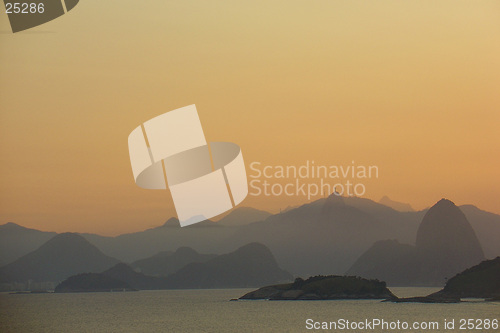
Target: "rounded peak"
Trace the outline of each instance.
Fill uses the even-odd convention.
[[[176,255],[196,255],[199,253],[193,249],[189,247],[179,247],[175,252]]]
[[[235,252],[242,253],[247,253],[254,254],[258,253],[268,255],[266,254],[270,254],[272,257],[272,254],[268,247],[261,243],[257,242],[253,242],[248,244],[247,244],[237,249]]]
[[[122,262],[121,262],[119,263],[118,263],[104,272],[105,274],[108,273],[126,273],[135,271],[127,264]]]
[[[438,206],[438,207],[440,206],[444,207],[448,206],[453,207],[451,206],[456,207],[456,205],[451,200],[444,198],[442,198],[432,207],[431,208]]]
[[[46,249],[46,250],[50,249],[53,251],[66,251],[63,249],[75,249],[77,248],[81,250],[85,248],[92,248],[96,247],[89,242],[82,236],[76,233],[65,232],[65,233],[57,234],[41,246],[40,249]]]
[[[179,220],[175,217],[171,217],[161,226],[164,227],[179,227],[180,225]]]
[[[28,229],[24,227],[13,222],[8,222],[0,226],[0,228],[12,230],[17,230]]]
[[[334,192],[327,197],[324,202],[322,210],[324,214],[325,213],[329,212],[332,208],[339,207],[343,207],[345,206],[345,202],[343,198],[339,193],[335,192]]]
[[[66,233],[61,233],[54,236],[50,241],[83,241],[87,242],[87,240],[82,236],[80,234],[68,232],[64,232]]]
[[[430,253],[434,256],[442,254],[444,256],[453,257],[467,263],[481,260],[484,256],[480,244],[472,227],[464,214],[452,201],[443,198],[439,201],[426,212],[417,231],[416,244],[417,248],[426,252]]]

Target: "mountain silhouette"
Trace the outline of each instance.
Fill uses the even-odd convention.
[[[424,217],[417,232],[416,247],[422,263],[421,270],[422,282],[434,283],[441,280],[444,284],[444,278],[449,278],[468,267],[476,264],[485,259],[483,251],[474,231],[462,211],[452,202],[446,199],[442,199],[432,207],[431,207]]]
[[[414,210],[411,206],[410,204],[404,203],[399,202],[391,200],[388,196],[384,196],[380,199],[379,203],[392,208],[395,210],[402,212],[413,212]]]
[[[165,276],[173,273],[190,263],[197,263],[205,262],[216,257],[218,255],[206,254],[200,254],[193,249],[188,247],[181,247],[173,253],[168,251],[163,251],[151,257],[133,262],[131,266],[138,271],[151,276]]]
[[[124,263],[120,263],[97,275],[105,276],[107,278],[97,278],[96,274],[85,276],[78,275],[78,279],[72,280],[73,276],[64,282],[68,290],[81,288],[88,285],[95,286],[92,281],[103,281],[105,287],[109,287],[109,280],[118,281],[125,285],[135,289],[149,290],[160,289],[187,289],[210,288],[234,288],[253,287],[268,283],[289,282],[293,276],[279,268],[271,252],[263,244],[253,243],[244,246],[230,253],[218,256],[204,263],[192,263],[185,266],[178,271],[166,277],[153,277],[137,272],[130,266]],[[194,251],[191,249],[179,249],[183,252]],[[84,281],[87,277],[91,281]]]
[[[205,253],[215,253],[219,254],[227,252],[232,246],[227,246],[227,241],[235,231],[234,229],[217,224],[217,222],[200,222],[187,227],[181,227],[177,218],[170,218],[167,222],[160,226],[142,231],[133,233],[124,234],[114,237],[110,237],[93,234],[82,234],[89,242],[95,245],[105,253],[110,256],[117,258],[121,261],[129,263],[142,259],[150,257],[162,251],[173,251],[180,247],[191,247]]]
[[[346,273],[346,275],[353,276],[359,276],[367,278],[376,278],[382,281],[386,281],[390,286],[407,286],[415,284],[420,272],[420,264],[417,258],[417,252],[414,246],[400,243],[396,240],[385,240],[375,242],[373,246],[360,256],[352,266]]]
[[[81,236],[73,233],[64,233],[55,236],[37,249],[27,254],[13,262],[0,268],[0,282],[24,282],[29,280],[38,281],[61,281],[68,277],[79,273],[90,272],[99,272],[112,266],[118,262],[116,259],[107,256]]]
[[[133,288],[137,289],[146,290],[162,289],[163,285],[163,280],[157,277],[148,276],[144,274],[135,271],[128,265],[124,263],[120,263],[103,272],[102,274],[111,278],[122,281],[126,283]]]
[[[272,215],[271,213],[253,208],[249,207],[238,207],[233,210],[227,215],[220,219],[217,224],[221,225],[232,226],[237,226],[246,225],[255,222],[264,220],[268,217]]]
[[[251,287],[291,280],[293,278],[291,274],[279,268],[277,263],[271,251],[264,245],[257,243],[252,243],[244,246],[233,252],[219,256],[204,263],[193,263],[189,264],[173,274],[165,278],[166,286],[171,289],[219,288],[234,288]]]
[[[180,247],[192,247],[201,253],[224,254],[251,242],[259,242],[265,245],[271,250],[280,266],[295,275],[306,276],[316,275],[343,274],[353,265],[355,261],[377,241],[391,239],[403,244],[415,245],[418,228],[429,209],[413,212],[401,212],[366,198],[336,196],[317,200],[268,217],[264,220],[237,226],[231,226],[218,222],[199,223],[187,228],[181,228],[177,219],[173,217],[160,226],[142,231],[111,237],[89,234],[80,234],[107,255],[127,263],[134,263],[139,260],[151,257],[163,251],[173,252]],[[5,264],[14,260],[36,249],[56,234],[24,228],[11,223],[0,226],[0,260],[5,257]],[[500,215],[486,212],[471,205],[465,205],[460,207],[476,234],[486,258],[494,258],[500,254]]]
[[[500,215],[495,214],[484,211],[472,205],[463,205],[459,208],[464,214],[472,226],[480,242],[485,255],[487,258],[492,259],[500,255]]]
[[[56,232],[46,232],[23,227],[14,223],[10,222],[0,226],[0,267],[5,265],[36,249],[56,235]]]
[[[314,275],[343,274],[361,254],[369,248],[375,241],[388,238],[393,238],[407,242],[414,241],[416,226],[413,216],[405,221],[398,219],[402,213],[367,199],[341,197],[333,193],[328,197],[310,203],[288,211],[268,217],[265,221],[249,224],[238,229],[229,241],[234,247],[240,244],[256,241],[268,246],[275,256],[281,267],[295,275],[307,276]]]
[[[382,279],[391,285],[407,285],[439,286],[444,285],[446,278],[453,276],[464,269],[485,259],[482,249],[473,229],[465,216],[454,203],[446,199],[442,199],[427,211],[417,231],[416,246],[401,244],[396,241],[385,241],[377,242],[361,256],[351,267],[346,274],[351,275],[357,275],[367,278],[375,278]]]

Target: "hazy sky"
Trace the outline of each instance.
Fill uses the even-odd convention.
[[[208,141],[228,141],[240,144],[247,167],[253,161],[271,165],[299,165],[308,160],[327,165],[365,164],[379,166],[379,178],[367,183],[365,196],[377,200],[384,195],[422,209],[445,197],[459,204],[474,204],[482,209],[500,214],[500,1],[492,1],[212,1],[178,1],[82,0],[76,8],[61,18],[25,32],[12,35],[5,13],[0,17],[0,224],[11,222],[44,230],[91,232],[114,235],[159,225],[175,214],[169,192],[138,189],[134,182],[128,155],[127,136],[136,126],[159,114],[185,105],[196,104]],[[241,204],[274,211],[308,200],[302,197],[260,197],[249,197]]]

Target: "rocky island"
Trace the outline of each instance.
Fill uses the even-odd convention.
[[[393,298],[396,296],[386,287],[386,283],[378,280],[370,280],[358,277],[329,275],[330,276],[317,276],[311,277],[306,280],[298,278],[292,283],[267,286],[251,292],[241,297],[240,300],[256,300],[260,299],[273,300],[328,300],[351,299],[384,299]]]

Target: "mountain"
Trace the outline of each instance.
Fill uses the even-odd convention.
[[[124,263],[120,263],[103,272],[102,274],[111,278],[122,281],[126,283],[130,286],[135,289],[145,290],[149,290],[162,289],[164,284],[163,280],[157,277],[153,277],[134,271],[131,267]]]
[[[414,212],[401,212],[366,198],[350,197],[340,197],[336,205],[332,203],[336,198],[330,196],[270,216],[264,220],[238,226],[233,226],[207,221],[182,228],[176,218],[171,218],[160,226],[146,230],[113,237],[108,237],[92,234],[82,234],[89,242],[98,248],[105,254],[127,263],[134,263],[141,259],[151,257],[162,251],[172,252],[181,247],[192,247],[201,253],[224,254],[251,242],[259,242],[265,245],[271,250],[280,266],[295,275],[306,276],[317,275],[342,274],[352,266],[355,261],[377,241],[391,239],[396,240],[400,243],[414,245],[419,226],[428,209]],[[500,255],[500,215],[489,213],[470,205],[460,207],[476,234],[487,258],[493,258]],[[14,224],[0,225],[0,258],[7,256],[20,257],[39,247],[44,242],[36,239],[30,240],[33,245],[23,241],[23,236],[10,238],[11,232],[3,229],[13,229]],[[330,205],[329,209],[322,210],[325,204]],[[47,233],[46,237],[53,237],[54,233]],[[35,230],[34,233],[46,234]]]
[[[349,276],[315,276],[305,280],[298,278],[292,283],[264,287],[246,294],[239,299],[251,299],[255,300],[259,299],[278,300],[326,300],[349,299],[386,299],[395,297],[390,290],[386,288],[386,283],[376,280],[369,280],[357,277]]]
[[[167,251],[163,251],[151,257],[133,262],[131,265],[134,269],[147,275],[156,276],[165,276],[173,273],[190,263],[200,263],[205,262],[216,257],[218,255],[206,254],[200,254],[191,248],[187,247],[179,247],[174,253]]]
[[[120,281],[130,288],[146,290],[163,289],[187,289],[210,288],[235,288],[252,287],[264,284],[291,280],[292,276],[279,268],[271,252],[263,244],[253,243],[242,247],[233,252],[218,256],[204,263],[192,263],[182,268],[177,272],[166,277],[152,277],[135,271],[128,264],[120,263],[101,273],[77,278],[75,284],[71,278],[67,280],[71,291],[80,290],[84,291],[84,286],[90,285],[94,287],[88,287],[90,292],[96,286],[87,281],[87,279],[101,281],[108,287],[100,289],[110,289],[108,284],[109,280]],[[97,275],[103,276],[101,279]]]
[[[390,208],[367,199],[342,197],[333,194],[328,197],[301,206],[297,208],[268,217],[265,221],[253,223],[237,229],[234,235],[229,241],[234,247],[247,243],[256,241],[266,245],[275,256],[281,267],[295,275],[316,275],[343,274],[361,254],[367,250],[375,241],[391,238],[404,242],[414,242],[420,214],[410,213],[401,213]]]
[[[36,249],[57,234],[54,232],[45,232],[33,229],[23,227],[14,223],[10,222],[0,226],[0,267],[5,265]]]
[[[462,205],[459,209],[463,212],[473,228],[482,246],[486,258],[492,259],[500,255],[500,215],[495,214],[484,211],[472,205]]]
[[[101,274],[95,273],[82,273],[70,277],[56,286],[54,292],[58,293],[79,292],[98,292],[121,291],[133,291],[132,287],[123,281]]]
[[[72,275],[85,272],[100,272],[119,262],[115,259],[107,256],[81,236],[73,233],[64,233],[55,236],[37,249],[25,255],[11,263],[0,268],[0,282],[24,282],[29,280],[38,281],[61,281]]]
[[[473,229],[460,209],[451,201],[442,199],[427,211],[418,229],[415,246],[402,244],[396,241],[387,241],[377,242],[361,256],[356,261],[347,272],[348,275],[357,275],[367,278],[375,278],[382,279],[391,285],[398,285],[407,286],[411,285],[434,286],[443,285],[447,278],[484,259],[482,249]]]
[[[484,261],[456,275],[447,281],[445,287],[437,293],[451,296],[455,296],[461,298],[496,298],[500,297],[500,257],[496,257],[495,259]]]
[[[462,211],[452,202],[446,199],[442,199],[432,207],[431,207],[424,217],[417,232],[416,247],[422,263],[421,270],[422,282],[426,280],[430,283],[434,283],[440,280],[444,285],[444,279],[450,277],[467,268],[480,262],[485,259],[481,246],[473,229]]]
[[[380,199],[379,203],[392,208],[395,210],[402,212],[413,212],[414,210],[411,206],[410,204],[404,203],[399,202],[391,200],[388,196],[385,196]]]
[[[373,246],[360,256],[346,273],[346,275],[350,275],[359,276],[367,278],[376,278],[380,280],[385,281],[391,286],[407,286],[415,284],[415,280],[419,274],[419,264],[417,257],[416,249],[414,246],[400,243],[396,240],[376,241]]]
[[[218,221],[217,224],[221,225],[232,226],[239,226],[248,224],[259,221],[263,221],[268,217],[272,215],[271,213],[253,208],[249,207],[238,207],[233,210],[227,215]]]
[[[222,288],[234,288],[253,287],[265,284],[275,283],[282,281],[288,281],[293,278],[289,273],[279,268],[277,263],[273,255],[267,247],[258,243],[250,243],[230,253],[222,255],[203,263],[192,263],[182,268],[175,273],[165,278],[167,288],[172,289]]]
[[[116,258],[123,262],[131,263],[141,259],[150,257],[162,251],[173,251],[180,247],[191,247],[205,253],[214,253],[219,254],[227,252],[231,247],[226,241],[231,238],[237,228],[232,228],[220,225],[216,222],[206,221],[181,228],[177,218],[171,218],[164,225],[157,227],[134,233],[125,234],[114,237],[109,237],[92,234],[82,234],[88,241],[96,246],[108,255]]]

